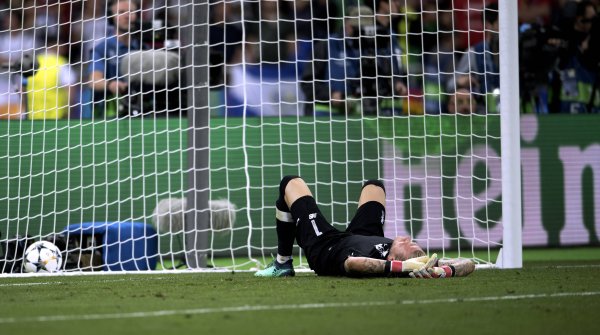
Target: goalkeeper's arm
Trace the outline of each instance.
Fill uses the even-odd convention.
[[[413,278],[438,278],[461,277],[467,276],[475,270],[475,265],[473,261],[469,259],[448,259],[438,260],[435,253],[429,260],[426,266],[425,266],[420,269],[416,269],[409,273],[409,276]]]
[[[443,266],[453,267],[454,271],[453,277],[463,277],[468,275],[475,271],[475,265],[472,260],[468,259],[456,258],[458,259],[442,259],[438,260],[437,267],[445,267]]]
[[[438,278],[459,277],[463,277],[468,275],[475,270],[475,265],[473,261],[468,259],[445,259],[443,260],[439,260],[435,266],[426,269],[429,275],[429,276],[422,275],[424,271],[415,271],[410,275],[418,278]]]
[[[350,275],[393,276],[407,276],[414,271],[424,270],[432,267],[437,261],[437,257],[420,256],[422,257],[419,257],[408,259],[404,261],[384,260],[366,257],[348,257],[344,263],[345,272]]]

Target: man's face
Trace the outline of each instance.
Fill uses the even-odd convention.
[[[113,12],[115,23],[119,31],[126,32],[130,31],[131,24],[137,21],[137,6],[130,1],[117,1],[111,8]]]
[[[597,14],[595,8],[592,6],[587,6],[585,12],[583,16],[579,16],[576,18],[575,25],[575,30],[586,33],[589,33],[592,27],[592,23]]]
[[[451,97],[448,103],[448,109],[449,113],[454,114],[470,114],[475,111],[474,101],[471,96],[470,92],[468,90],[460,89]]]
[[[412,241],[410,237],[397,237],[393,242],[388,255],[387,260],[398,260],[402,261],[411,258],[426,255],[422,248]]]

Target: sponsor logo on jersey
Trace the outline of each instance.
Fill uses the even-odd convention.
[[[389,244],[385,243],[381,243],[374,246],[376,250],[380,253],[382,259],[384,259],[386,258],[388,253],[389,253]]]

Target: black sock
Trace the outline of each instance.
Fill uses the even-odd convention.
[[[285,207],[284,209],[279,200],[276,203],[277,212],[276,219],[276,228],[278,239],[278,254],[282,256],[291,256],[292,254],[296,228],[295,224],[287,207],[283,201]]]
[[[277,220],[276,227],[278,238],[278,246],[277,253],[282,256],[292,256],[293,246],[295,239],[295,225],[292,223],[284,222]]]

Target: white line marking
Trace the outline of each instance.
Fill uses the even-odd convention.
[[[196,315],[235,312],[244,312],[267,311],[286,309],[288,310],[303,309],[319,309],[365,307],[397,305],[420,305],[465,302],[501,301],[512,300],[538,299],[549,298],[576,297],[584,297],[600,295],[600,291],[593,291],[591,292],[574,292],[530,294],[463,298],[454,298],[419,300],[383,301],[361,302],[321,303],[274,305],[247,305],[227,307],[168,310],[131,312],[127,313],[92,314],[72,315],[55,315],[24,317],[10,317],[0,318],[0,324],[32,322],[70,321],[81,320],[97,320],[116,319],[145,318],[178,315]]]
[[[154,272],[144,272],[141,276],[137,276],[134,278],[111,279],[84,281],[78,281],[75,283],[105,283],[129,281],[133,281],[150,280],[148,281],[169,279],[172,277],[162,277],[142,276],[149,274],[165,274],[165,272],[158,273]],[[543,268],[558,268],[562,269],[577,268],[600,268],[600,264],[588,264],[584,265],[538,265],[528,266],[522,269]],[[0,288],[5,287],[32,286],[45,285],[60,285],[66,282],[58,281],[53,282],[41,282],[19,283],[8,283],[0,284]],[[174,274],[178,275],[185,274],[191,274],[206,273],[208,272],[196,271],[182,271],[178,273],[171,271],[166,274]],[[300,269],[295,269],[297,273],[312,273],[312,270]],[[125,272],[107,272],[103,274],[123,275]],[[68,273],[71,275],[82,276],[82,273],[77,272],[75,273]],[[101,275],[101,272],[96,272],[94,273],[88,273],[94,275]],[[234,272],[255,272],[253,271],[242,271],[238,270]],[[223,272],[231,273],[231,269]],[[44,274],[47,276],[52,276],[52,274]],[[57,275],[54,276],[55,278],[64,274]],[[18,278],[20,274],[14,277],[12,278]],[[0,275],[0,280],[3,276],[5,275]],[[212,272],[215,273],[224,273],[222,272]],[[516,271],[521,269],[512,269]],[[482,270],[488,269],[487,267]],[[38,277],[43,277],[43,275]]]
[[[0,284],[0,287],[8,287],[25,286],[29,286],[46,285],[57,284],[61,284],[64,282],[33,282],[31,283],[14,283]]]
[[[111,279],[98,280],[88,281],[82,281],[72,282],[68,284],[74,284],[97,283],[105,283],[120,282],[133,281],[137,282],[142,281],[148,281],[170,279],[166,277],[151,277],[141,278],[137,277],[135,278]],[[65,282],[59,281],[54,281],[52,282],[41,282],[19,283],[10,283],[0,284],[0,287],[6,287],[27,286],[50,285],[57,285],[66,284]]]
[[[589,264],[587,265],[560,265],[554,266],[557,268],[593,268],[600,267],[600,264]]]
[[[120,276],[125,274],[130,275],[149,275],[172,274],[176,274],[180,275],[183,274],[206,273],[230,273],[234,270],[225,268],[203,268],[199,269],[171,270],[148,270],[132,271],[134,270],[126,271],[64,271],[53,273],[1,273],[0,278],[19,278],[36,277],[40,278],[45,277],[55,277],[78,276]],[[235,270],[235,272],[250,272],[247,270]]]

